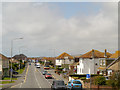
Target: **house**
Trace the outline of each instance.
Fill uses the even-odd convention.
[[[101,52],[97,50],[92,49],[92,50],[80,56],[79,63],[79,65],[77,65],[77,74],[97,74],[98,69],[100,66],[100,62],[101,60],[106,61],[104,60],[112,55],[106,51],[108,50],[105,49],[105,53]]]
[[[104,70],[105,74],[109,76],[113,74],[111,73],[117,72],[115,71],[120,71],[120,51],[116,51],[110,58],[112,60],[113,60]]]
[[[69,75],[71,75],[76,74],[77,70],[77,65],[79,65],[79,57],[81,56],[74,56],[74,63],[70,64],[69,67]]]
[[[24,60],[28,57],[23,54],[18,54],[20,55],[15,55],[13,58],[17,60]]]
[[[56,57],[44,57],[40,60],[44,62],[49,62],[49,64],[54,65],[55,65],[55,63]]]
[[[111,72],[120,71],[120,56],[119,58],[113,61],[106,69],[111,70],[113,71]]]
[[[74,62],[74,57],[64,52],[65,53],[63,53],[57,57],[56,58],[55,65],[57,66],[61,66],[69,68],[70,67],[68,66]]]
[[[1,54],[0,55],[0,60],[2,63],[2,77],[10,75],[9,74],[9,59],[5,56]]]
[[[75,62],[71,64],[70,63],[69,70],[69,75],[76,74],[77,70],[77,66],[79,63],[80,62]]]

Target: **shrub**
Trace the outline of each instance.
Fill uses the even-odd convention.
[[[94,79],[94,84],[97,85],[105,85],[106,83],[105,77],[103,76],[96,76]]]
[[[79,79],[79,77],[72,77],[75,79]]]
[[[107,81],[106,84],[113,87],[117,87],[120,88],[120,72],[116,72],[109,78],[111,79]]]
[[[82,77],[79,79],[84,80],[86,79],[86,77]]]

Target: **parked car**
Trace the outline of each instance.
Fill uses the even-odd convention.
[[[47,74],[47,71],[43,71],[42,74],[45,75]]]
[[[81,90],[82,90],[82,82],[81,84],[80,80],[72,80],[70,81],[69,81],[67,86],[69,90],[70,88],[70,90],[73,89],[77,89],[78,90],[78,89]]]
[[[54,90],[59,90],[57,89],[62,90],[66,90],[67,88],[63,80],[54,80],[51,86],[51,89]]]
[[[13,70],[13,74],[17,75],[18,73],[18,72]]]
[[[45,66],[44,69],[49,70],[51,68],[49,66]]]
[[[45,74],[45,78],[48,79],[48,78],[52,78],[52,75],[48,73],[49,74]]]

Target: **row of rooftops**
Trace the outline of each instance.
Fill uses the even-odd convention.
[[[120,51],[117,51],[113,54],[112,54],[108,52],[107,51],[105,48],[105,52],[101,52],[97,50],[92,49],[92,50],[84,54],[79,56],[75,56],[75,57],[80,58],[118,58],[120,55]],[[41,59],[54,59],[52,60],[57,59],[65,59],[65,57],[68,57],[68,59],[74,59],[74,57],[73,56],[68,54],[68,53],[65,52],[59,55],[60,56],[53,58],[55,57],[44,57]],[[0,53],[0,57],[2,57],[2,59],[7,59],[7,57],[1,54]],[[28,58],[31,59],[35,59],[33,58]],[[37,58],[38,58],[38,57],[37,56]]]
[[[101,52],[97,50],[92,49],[92,50],[80,56],[75,56],[78,58],[118,58],[120,55],[120,51],[117,51],[113,54],[112,54],[108,52],[107,51],[105,48],[105,52]],[[68,57],[69,59],[73,59],[74,57],[64,52],[65,53],[63,53],[56,58],[59,59],[64,59],[64,57]]]

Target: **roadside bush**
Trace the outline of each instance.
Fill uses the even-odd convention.
[[[94,84],[97,85],[105,85],[106,83],[105,77],[103,76],[98,76],[94,77]]]
[[[53,69],[55,68],[51,66],[51,69]]]
[[[59,67],[58,70],[63,70],[63,68],[61,67]]]
[[[86,77],[82,77],[79,79],[84,80],[86,79]]]
[[[120,88],[120,72],[114,72],[114,74],[109,78],[111,79],[107,81],[106,84],[110,86]]]
[[[79,79],[79,77],[72,77],[75,79]]]

